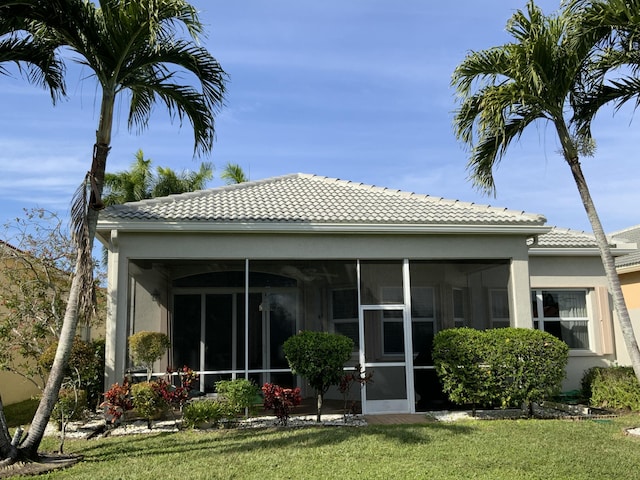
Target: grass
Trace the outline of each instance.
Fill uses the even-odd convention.
[[[525,420],[464,421],[450,424],[432,423],[413,425],[372,425],[365,427],[315,427],[292,429],[185,431],[179,433],[117,437],[94,440],[66,440],[65,452],[83,454],[84,460],[71,468],[38,477],[44,479],[130,479],[187,478],[192,479],[341,478],[392,479],[424,478],[453,479],[612,479],[638,479],[640,438],[624,435],[624,428],[640,425],[640,414],[603,421]],[[42,445],[42,450],[55,449],[56,439],[46,438]]]

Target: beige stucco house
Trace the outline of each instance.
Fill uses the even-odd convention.
[[[0,369],[0,394],[3,404],[7,405],[25,400],[40,393],[42,385],[38,378],[31,381],[22,376],[10,371]],[[8,279],[6,275],[6,271],[15,268],[15,260],[12,252],[18,249],[0,240],[0,288],[7,288]],[[0,318],[6,313],[5,306],[0,303]]]
[[[420,411],[435,405],[442,399],[430,356],[431,340],[438,330],[460,326],[482,329],[509,326],[544,329],[565,340],[572,349],[564,388],[577,388],[584,369],[594,365],[607,365],[624,357],[624,345],[615,327],[604,274],[592,235],[548,226],[541,215],[421,195],[306,174],[297,174],[110,207],[101,212],[97,236],[108,249],[108,315],[106,331],[106,384],[120,382],[129,366],[126,337],[139,330],[166,331],[173,342],[170,353],[155,366],[159,374],[168,366],[188,366],[200,372],[201,391],[213,392],[215,380],[243,376],[257,381],[304,386],[302,381],[291,374],[282,352],[283,340],[303,329],[338,332],[353,338],[355,345],[350,366],[360,364],[374,371],[374,382],[362,389],[362,408],[365,413]],[[629,247],[612,244],[615,254],[627,253]]]

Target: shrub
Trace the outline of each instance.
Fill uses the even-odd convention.
[[[65,374],[68,377],[74,380],[78,380],[78,384],[81,389],[85,390],[87,405],[94,409],[100,401],[102,394],[104,375],[104,347],[105,343],[103,339],[86,342],[75,336],[73,343]],[[50,370],[54,359],[57,347],[57,342],[49,346],[43,353],[38,362],[46,369]]]
[[[170,342],[169,338],[166,334],[159,332],[140,331],[128,338],[130,351],[134,364],[144,366],[147,371],[147,381],[151,380],[151,376],[153,369],[153,364],[162,357],[170,346]]]
[[[191,390],[194,384],[199,378],[198,374],[188,367],[184,366],[176,371],[180,382],[180,386],[175,386],[172,382],[172,378],[173,370],[167,369],[167,379],[159,378],[152,382],[153,388],[169,407],[174,408],[182,408],[185,402],[189,399]]]
[[[338,389],[343,396],[343,418],[346,423],[348,413],[355,414],[357,402],[351,399],[350,396],[352,386],[356,384],[363,386],[373,382],[373,370],[366,371],[359,363],[354,371],[346,372],[341,378]]]
[[[81,420],[87,408],[87,393],[85,390],[69,388],[62,388],[59,393],[58,399],[52,412],[51,417],[55,422],[59,430],[60,430],[65,422],[72,420]]]
[[[636,411],[640,411],[640,385],[635,375],[632,367],[626,367],[616,366],[614,367],[594,367],[587,370],[584,374],[582,380],[582,394],[591,406],[602,408],[609,408]]]
[[[274,414],[277,418],[279,423],[283,425],[287,425],[292,408],[300,404],[302,399],[299,386],[293,389],[289,388],[284,388],[274,384],[265,383],[262,388],[264,399],[264,408],[267,410],[273,410]]]
[[[152,382],[143,382],[132,385],[131,390],[132,404],[139,416],[147,420],[148,426],[151,429],[151,420],[158,417],[158,416],[166,405],[162,398],[157,391]]]
[[[121,418],[125,412],[132,409],[133,405],[131,397],[130,386],[127,382],[124,382],[122,386],[117,383],[113,384],[109,390],[103,394],[105,399],[101,405],[105,410],[105,416],[110,423],[116,424],[120,423]]]
[[[317,421],[321,421],[321,414],[323,397],[330,386],[339,384],[344,373],[343,368],[345,363],[350,359],[354,341],[343,335],[324,332],[303,331],[285,340],[283,350],[292,371],[306,379],[315,391],[317,398]]]
[[[258,399],[259,402],[259,389],[252,381],[242,378],[231,380],[222,380],[215,383],[219,401],[225,402],[227,406],[227,414],[230,416],[237,416],[242,414],[246,410],[252,411]]]
[[[224,409],[225,407],[219,401],[211,399],[205,399],[201,400],[193,401],[184,406],[183,413],[183,421],[185,426],[191,428],[195,428],[202,427],[204,423],[216,426],[225,415]]]
[[[559,390],[561,382],[565,375],[565,369],[568,358],[568,345],[548,333],[537,330],[512,328],[496,329],[481,331],[468,328],[446,330],[439,332],[434,339],[433,359],[436,370],[445,390],[452,402],[460,404],[471,403],[474,409],[478,405],[488,406],[499,405],[503,407],[526,404],[532,414],[532,402],[542,400]]]

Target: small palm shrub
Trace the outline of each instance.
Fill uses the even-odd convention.
[[[183,424],[189,428],[200,428],[204,426],[217,426],[221,420],[225,417],[225,405],[214,399],[204,399],[200,400],[192,401],[184,406],[183,411]]]

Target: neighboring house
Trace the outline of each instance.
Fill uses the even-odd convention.
[[[26,252],[0,240],[0,287],[10,294],[12,286],[10,282],[15,281],[16,275],[29,281],[25,283],[35,299],[32,303],[28,303],[28,307],[33,307],[32,316],[42,318],[44,315],[43,308],[49,315],[56,311],[61,322],[64,311],[64,305],[42,300],[52,298],[54,290],[63,289],[65,284],[69,283],[69,275],[52,266],[46,267],[42,261]],[[10,366],[19,370],[22,374],[0,369],[0,394],[3,404],[7,405],[25,400],[40,394],[46,379],[46,374],[24,377],[30,374],[21,366],[25,361],[24,357],[19,354],[14,354]],[[84,339],[104,337],[104,325],[93,326],[78,325],[78,335]],[[43,334],[39,341],[33,341],[40,348],[44,348],[43,344],[48,337],[50,342],[54,342],[55,338],[48,328],[54,321],[49,318],[47,326],[48,335]],[[7,314],[6,307],[0,301],[0,320]],[[10,348],[0,340],[0,348],[5,349]],[[11,269],[13,273],[13,280],[8,273]],[[66,295],[58,290],[58,294]],[[4,360],[0,357],[0,364]],[[32,362],[26,362],[32,366]]]
[[[577,389],[584,369],[596,365],[607,365],[620,359],[623,342],[615,328],[604,273],[593,236],[584,233],[548,227],[542,215],[432,197],[312,175],[297,174],[110,207],[101,212],[97,236],[108,249],[108,311],[106,343],[106,384],[121,382],[129,365],[126,337],[142,329],[167,332],[173,344],[169,355],[155,366],[159,374],[169,365],[190,367],[200,372],[201,390],[212,393],[215,380],[238,377],[304,387],[304,382],[292,375],[282,352],[283,340],[303,329],[338,332],[353,338],[355,345],[350,366],[361,364],[374,372],[374,382],[362,389],[362,408],[365,413],[421,411],[442,400],[430,353],[432,336],[441,329],[463,326],[481,329],[509,326],[544,329],[564,339],[571,348],[565,389]],[[629,253],[628,246],[612,245],[614,254]]]
[[[616,258],[616,267],[620,280],[626,304],[634,327],[634,331],[640,332],[640,248],[636,249],[629,253]],[[613,233],[609,235],[614,241],[625,242],[633,244],[640,247],[640,225],[632,227]],[[622,357],[623,363],[629,363],[628,357]]]
[[[40,389],[37,385],[18,374],[8,371],[0,370],[0,394],[3,404],[7,405],[28,399],[31,397],[40,393]],[[15,268],[15,260],[11,254],[18,249],[0,240],[0,288],[6,288],[9,281],[6,276],[6,272],[10,269]],[[5,315],[6,311],[4,305],[0,304],[0,317]],[[6,348],[6,346],[0,346],[0,348]]]

